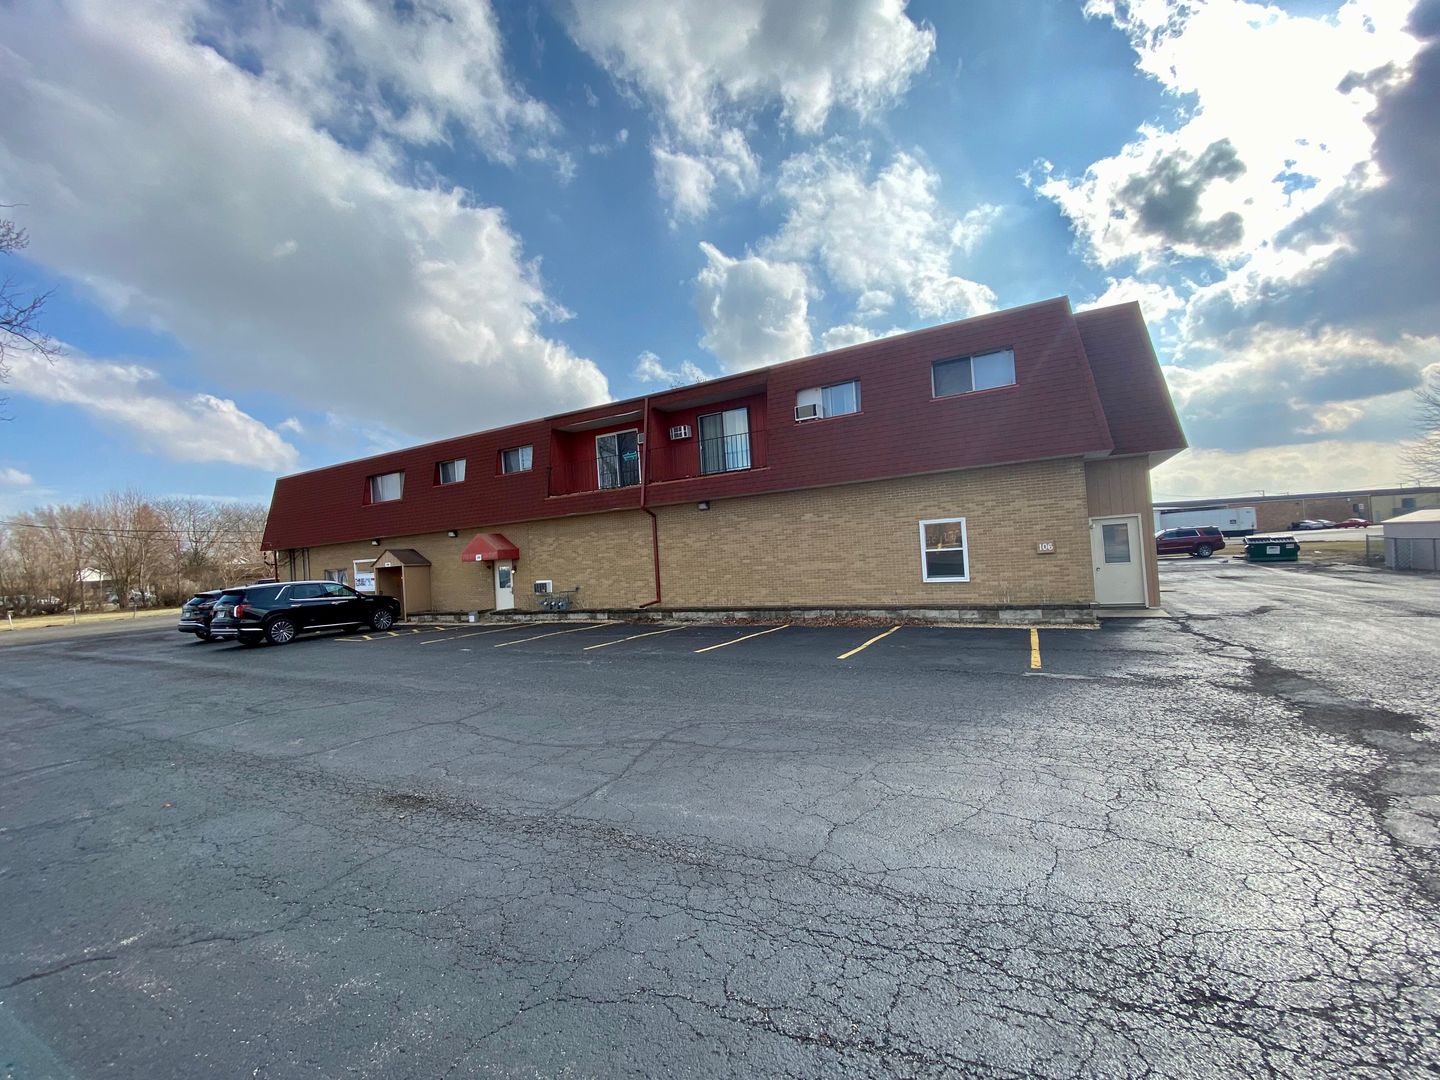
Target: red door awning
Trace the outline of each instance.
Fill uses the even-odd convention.
[[[482,533],[476,535],[463,551],[461,558],[461,562],[490,561],[499,559],[510,560],[519,560],[519,549],[500,533]]]

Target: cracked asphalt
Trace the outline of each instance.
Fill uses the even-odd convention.
[[[493,648],[518,633],[457,632],[302,641],[280,650],[198,645],[168,629],[8,641],[0,668],[0,1076],[33,1078],[707,1076],[1404,1077],[1440,1074],[1440,755],[1437,751],[1440,581],[1361,568],[1249,567],[1219,559],[1164,566],[1168,618],[1110,622],[1098,631],[1042,631],[1038,674],[1023,630],[904,628],[844,662],[835,659],[875,631],[793,628],[701,654],[741,630],[696,626],[595,650],[586,646],[649,628],[604,627]]]

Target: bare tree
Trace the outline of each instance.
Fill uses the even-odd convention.
[[[1404,459],[1409,478],[1418,483],[1440,480],[1440,365],[1432,365],[1427,381],[1416,390],[1418,438],[1406,447]]]
[[[0,384],[9,379],[9,356],[16,352],[35,352],[49,359],[57,349],[54,340],[40,329],[40,317],[51,293],[32,293],[7,274],[0,274]],[[27,247],[29,242],[28,234],[10,219],[0,218],[0,256],[11,256]],[[1,407],[6,399],[0,398]]]

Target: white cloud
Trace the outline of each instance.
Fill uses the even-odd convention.
[[[860,318],[885,310],[884,298],[894,292],[902,293],[915,313],[927,319],[966,316],[994,309],[997,297],[988,287],[950,272],[955,253],[973,248],[997,216],[996,208],[984,205],[955,221],[938,200],[939,174],[903,151],[872,177],[869,155],[847,154],[833,147],[791,157],[781,168],[777,192],[790,206],[780,231],[761,247],[765,256],[789,260],[814,259],[839,288],[861,294],[857,314]]]
[[[633,377],[643,383],[658,383],[670,386],[680,386],[704,381],[712,376],[692,361],[684,361],[675,369],[666,368],[658,355],[648,350],[641,353],[632,372]]]
[[[513,161],[515,140],[542,140],[560,126],[548,108],[515,85],[506,72],[500,31],[491,4],[483,0],[433,0],[409,6],[370,4],[355,0],[319,0],[311,7],[265,4],[213,8],[206,4],[188,4],[197,9],[196,23],[225,55],[239,59],[256,55],[262,59],[262,78],[291,100],[306,101],[315,118],[343,138],[362,141],[378,134],[414,144],[448,143],[451,126],[464,130],[471,142],[499,160]],[[150,18],[165,5],[151,4]],[[530,153],[544,145],[531,141]]]
[[[0,487],[28,487],[34,485],[33,476],[19,469],[12,467],[0,467]]]
[[[1239,452],[1210,449],[1191,449],[1157,467],[1151,477],[1156,500],[1230,496],[1249,491],[1263,490],[1270,494],[1392,486],[1402,483],[1406,475],[1401,457],[1402,443],[1382,441],[1328,440],[1313,442],[1275,445]]]
[[[893,327],[886,331],[878,332],[862,325],[854,324],[840,324],[827,330],[821,335],[820,342],[822,351],[829,351],[851,345],[858,344],[907,332],[903,327]]]
[[[745,194],[755,187],[759,174],[759,164],[740,131],[730,128],[704,143],[705,149],[692,153],[661,143],[651,146],[658,194],[672,207],[672,220],[697,220],[709,212],[717,186],[723,186],[735,194]]]
[[[298,436],[306,436],[306,430],[302,422],[296,417],[292,416],[280,422],[277,426],[278,430],[286,431]]]
[[[477,204],[466,192],[420,186],[395,174],[396,159],[380,141],[362,152],[336,139],[327,83],[357,76],[325,73],[335,57],[325,44],[277,64],[284,76],[258,77],[194,40],[206,4],[119,5],[81,0],[62,12],[0,7],[0,186],[9,202],[25,203],[33,259],[86,284],[117,318],[172,333],[190,352],[193,376],[227,389],[270,386],[377,427],[434,437],[605,400],[609,391],[599,369],[541,331],[543,322],[568,315],[546,290],[501,210]],[[463,58],[451,55],[426,76],[437,84],[403,83],[433,116],[463,120],[477,130],[530,123],[523,102],[481,115]],[[416,45],[420,68],[433,55]],[[416,44],[402,35],[399,53]],[[298,51],[304,38],[285,38]]]
[[[273,430],[240,409],[234,401],[203,393],[186,395],[165,384],[155,372],[140,365],[91,360],[68,351],[48,361],[32,353],[17,355],[12,362],[12,381],[15,391],[40,400],[78,407],[97,420],[120,428],[143,449],[183,461],[230,463],[275,472],[293,471],[299,464],[298,451]]]
[[[1185,301],[1173,286],[1153,281],[1143,281],[1132,277],[1122,278],[1106,278],[1106,290],[1096,298],[1077,305],[1077,310],[1086,310],[1105,307],[1128,302],[1139,302],[1146,322],[1153,327],[1162,323],[1175,313],[1185,308]]]
[[[654,147],[658,179],[672,182],[660,191],[670,199],[686,195],[690,201],[673,205],[677,216],[698,216],[710,203],[698,197],[705,184],[692,165],[688,184],[676,184],[673,161],[662,169],[661,154],[685,153],[702,165],[714,156],[735,159],[734,139],[745,142],[740,128],[762,109],[778,105],[784,124],[803,135],[819,133],[833,109],[846,108],[865,118],[886,109],[904,94],[913,78],[925,67],[936,46],[934,30],[916,25],[905,13],[905,0],[733,0],[719,5],[710,0],[575,0],[567,7],[570,36],[625,88],[658,110],[664,136]]]
[[[1078,178],[1041,173],[1037,190],[1060,205],[1088,253],[1103,267],[1137,259],[1141,267],[1157,265],[1174,256],[1210,256],[1228,267],[1267,257],[1277,235],[1346,184],[1381,182],[1370,166],[1375,135],[1365,120],[1376,104],[1375,86],[1346,77],[1409,61],[1416,43],[1405,31],[1405,6],[1385,0],[1350,0],[1332,17],[1296,17],[1274,6],[1240,0],[1221,0],[1179,7],[1161,3],[1118,4],[1110,0],[1090,0],[1086,14],[1107,17],[1127,33],[1137,54],[1137,66],[1175,96],[1189,98],[1184,121],[1173,129],[1146,125],[1118,154],[1096,161]],[[1327,253],[1319,249],[1287,269],[1291,273]]]
[[[715,355],[727,371],[736,371],[784,361],[807,355],[812,348],[808,317],[810,289],[803,266],[775,261],[751,254],[739,259],[728,257],[711,244],[700,243],[707,262],[697,276],[695,300],[703,331],[701,345]]]

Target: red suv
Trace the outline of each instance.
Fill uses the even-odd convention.
[[[1206,559],[1215,551],[1226,547],[1224,537],[1218,527],[1202,527],[1200,528],[1177,528],[1160,531],[1155,534],[1157,555],[1172,555],[1185,554]]]

